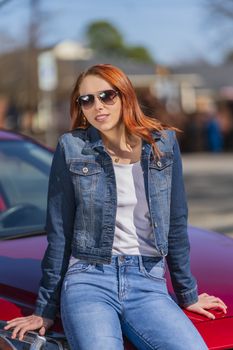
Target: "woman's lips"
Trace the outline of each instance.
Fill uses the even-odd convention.
[[[103,122],[104,121],[108,118],[109,114],[100,114],[102,115],[97,115],[95,118],[95,120],[99,122]]]

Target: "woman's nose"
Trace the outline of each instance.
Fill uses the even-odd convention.
[[[98,109],[103,107],[103,103],[100,99],[100,98],[97,97],[99,96],[95,96],[94,102],[94,106],[97,110]]]

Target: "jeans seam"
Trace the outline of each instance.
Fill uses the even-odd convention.
[[[127,324],[132,331],[148,346],[149,346],[151,350],[157,350],[150,344],[149,344],[147,340],[137,331],[136,330],[128,321],[124,320],[121,320],[126,324]]]
[[[74,338],[73,337],[72,332],[69,331],[69,327],[66,327],[66,336],[68,339],[69,336],[69,341],[67,338],[68,343],[71,348],[74,349],[76,345],[75,344]],[[67,320],[67,317],[65,311],[62,312],[63,316],[63,320],[62,320],[64,323],[65,324]]]

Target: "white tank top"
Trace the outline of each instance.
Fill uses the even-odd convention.
[[[135,255],[154,256],[159,255],[156,250],[155,245],[155,240],[151,224],[150,215],[145,193],[144,180],[140,161],[132,164],[118,164],[114,163],[114,167],[117,190],[117,206],[116,223],[114,239],[112,253],[115,255],[123,254],[128,255]]]

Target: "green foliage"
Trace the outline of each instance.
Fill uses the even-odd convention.
[[[86,33],[89,46],[97,53],[102,55],[111,56],[117,56],[123,58],[131,59],[138,62],[147,63],[153,63],[154,61],[147,49],[142,46],[130,46],[125,43],[122,35],[117,28],[110,23],[106,21],[98,21],[90,23],[87,28]]]
[[[126,48],[126,54],[128,58],[131,58],[138,61],[148,63],[153,63],[154,61],[147,49],[142,46],[134,46]]]
[[[109,23],[104,21],[100,21],[96,22],[92,22],[87,29],[87,34],[89,42],[90,47],[99,52],[102,52],[107,53],[113,51],[111,50],[119,51],[123,48],[124,44],[123,43],[123,39],[121,35],[117,29]]]

